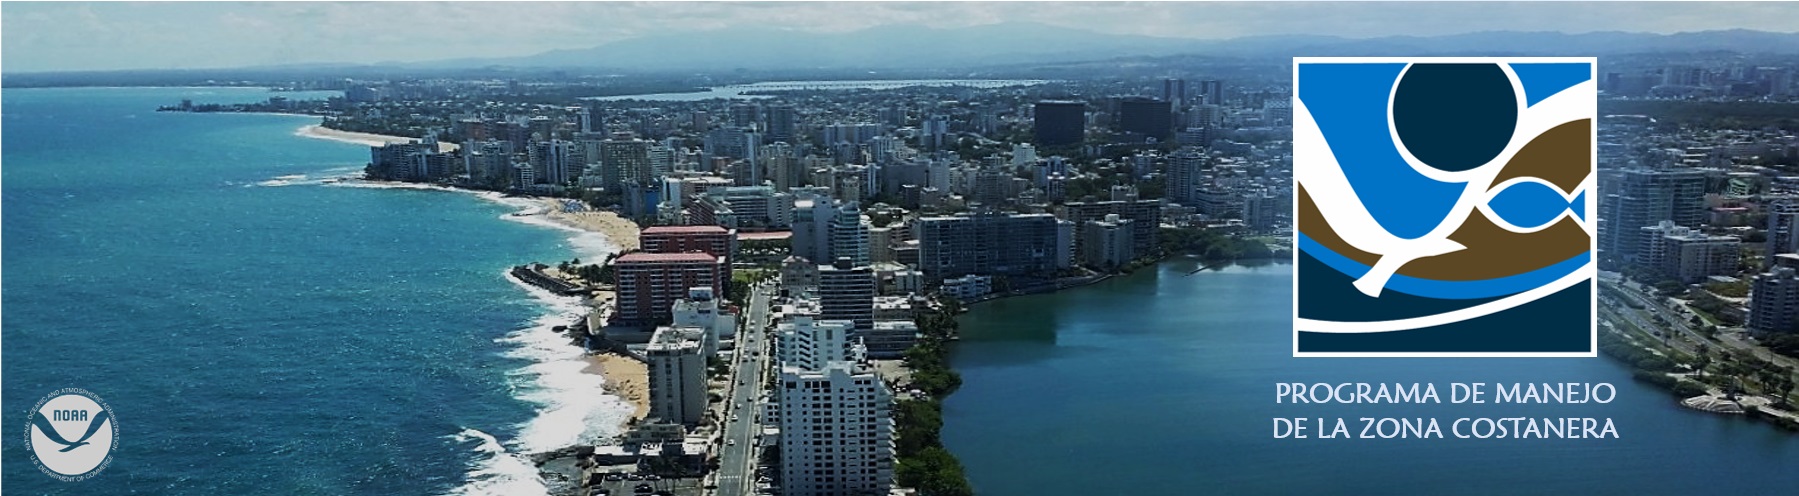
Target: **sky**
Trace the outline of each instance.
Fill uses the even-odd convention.
[[[1608,31],[1667,33],[1738,28],[1782,32],[1799,31],[1799,3],[1625,2],[1563,3],[1366,2],[1334,3],[1286,2],[1109,2],[1087,3],[968,2],[891,3],[887,2],[561,2],[385,2],[363,3],[299,2],[101,2],[0,2],[0,71],[11,72],[242,67],[286,64],[410,62],[447,59],[522,56],[555,49],[586,48],[628,38],[750,26],[810,31],[846,32],[894,23],[945,28],[1023,21],[1108,33],[1181,38],[1220,39],[1259,35],[1306,34],[1367,38],[1394,35],[1428,36],[1493,30],[1585,32]]]

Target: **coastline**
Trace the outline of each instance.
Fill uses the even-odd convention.
[[[601,353],[588,356],[589,365],[583,369],[583,373],[596,374],[605,378],[604,386],[607,391],[627,401],[635,408],[628,422],[634,424],[646,418],[649,412],[648,370],[647,365],[632,358],[615,353]]]
[[[345,131],[327,128],[320,124],[311,124],[297,129],[294,134],[303,137],[363,145],[373,147],[396,143],[405,143],[418,140],[414,138]],[[443,143],[439,142],[439,151],[447,152],[457,150],[459,145],[452,143]],[[305,114],[282,114],[286,115],[307,115]]]
[[[563,198],[532,197],[539,200],[545,210],[544,217],[554,223],[566,227],[584,231],[598,233],[606,237],[615,246],[619,248],[618,253],[638,249],[641,227],[635,222],[625,218],[614,212],[602,210],[586,210],[578,212],[567,212],[563,210]]]

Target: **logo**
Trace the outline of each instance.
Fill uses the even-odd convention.
[[[26,435],[26,444],[36,466],[51,477],[66,481],[81,481],[95,476],[110,464],[118,436],[118,428],[109,406],[97,396],[85,390],[70,388],[56,391],[40,400],[32,411]]]
[[[1595,58],[1295,58],[1294,63],[1295,287],[1294,356],[1596,356],[1595,173]]]

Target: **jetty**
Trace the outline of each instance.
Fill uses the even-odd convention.
[[[552,292],[559,295],[568,296],[587,296],[590,290],[585,286],[572,283],[562,279],[546,274],[542,271],[548,267],[540,263],[515,266],[509,271],[511,275],[526,283]]]

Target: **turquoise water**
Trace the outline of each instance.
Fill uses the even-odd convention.
[[[1669,394],[1632,383],[1629,371],[1606,359],[1291,359],[1291,266],[1238,267],[1186,276],[1192,262],[1172,262],[1155,269],[1077,290],[981,303],[962,318],[963,336],[952,359],[965,385],[945,402],[944,442],[963,462],[971,483],[981,495],[1168,494],[1799,494],[1799,436],[1742,418],[1697,412],[1679,407]],[[1602,405],[1299,405],[1274,403],[1276,382],[1434,382],[1447,403],[1447,382],[1610,382],[1618,389],[1615,401]],[[1352,436],[1360,433],[1359,417],[1611,417],[1621,438],[1569,440],[1355,439],[1273,439],[1273,417],[1350,417]]]
[[[94,479],[70,484],[51,479],[34,468],[19,435],[4,435],[4,488],[22,493],[341,494],[542,493],[533,473],[510,453],[553,448],[612,433],[623,403],[599,393],[597,377],[579,373],[578,352],[546,329],[576,309],[574,302],[528,291],[503,276],[507,266],[532,260],[555,261],[611,249],[599,238],[506,220],[519,206],[463,193],[325,185],[320,179],[356,173],[369,157],[365,146],[297,137],[295,130],[318,119],[298,116],[156,113],[153,108],[189,97],[198,102],[258,101],[271,95],[260,89],[11,89],[4,91],[4,371],[5,433],[24,428],[28,406],[58,387],[83,387],[108,401],[121,428],[113,463]]]

